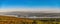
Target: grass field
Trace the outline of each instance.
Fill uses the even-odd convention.
[[[25,22],[34,22],[32,20],[21,18],[12,17],[6,16],[1,16],[0,14],[0,24],[21,24]]]
[[[39,20],[41,19],[37,20],[36,18],[36,20],[24,18],[20,18],[14,17],[4,16],[0,15],[0,24],[60,24],[60,22],[58,21],[53,21],[49,20],[51,21],[43,20]]]

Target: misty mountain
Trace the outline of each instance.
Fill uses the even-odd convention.
[[[18,11],[15,11],[11,12],[0,12],[0,14],[9,15],[21,15],[25,16],[23,15],[34,16],[60,16],[60,13],[45,13],[41,12],[43,13],[37,12],[24,12]]]

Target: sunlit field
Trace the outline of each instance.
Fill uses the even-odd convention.
[[[26,19],[22,18],[11,17],[5,16],[0,16],[0,24],[24,24],[26,22],[33,22],[33,20]]]
[[[56,19],[47,19],[49,18],[41,19],[34,19],[22,18],[13,17],[5,16],[1,16],[0,14],[0,24],[60,24],[60,20],[55,18]]]

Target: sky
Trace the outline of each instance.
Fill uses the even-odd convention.
[[[59,12],[60,8],[60,0],[0,0],[0,11],[54,11]]]

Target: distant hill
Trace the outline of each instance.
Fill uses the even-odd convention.
[[[58,17],[60,17],[60,13],[49,13],[37,12],[23,12],[17,11],[14,11],[10,12],[0,12],[0,14],[7,15],[12,15],[18,17],[22,16],[23,17],[27,16],[30,17],[34,16],[41,17],[46,17],[44,16],[49,17],[55,17],[53,16]]]

